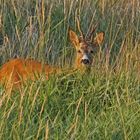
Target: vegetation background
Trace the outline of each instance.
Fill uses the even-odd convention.
[[[94,58],[94,64],[90,75],[81,75],[77,73],[69,74],[64,74],[57,76],[53,76],[48,80],[43,82],[39,80],[28,84],[19,91],[12,91],[6,92],[2,86],[0,89],[0,140],[23,139],[71,139],[83,140],[96,139],[129,140],[136,140],[140,139],[140,52],[140,0],[29,0],[0,0],[0,65],[17,55],[22,58],[31,58],[48,63],[52,65],[58,65],[61,67],[71,67],[74,59],[74,50],[69,42],[67,30],[70,25],[77,32],[76,17],[79,17],[83,31],[88,31],[91,25],[99,23],[96,32],[105,31],[105,40],[103,45],[100,50]]]

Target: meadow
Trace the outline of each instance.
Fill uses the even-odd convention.
[[[100,46],[100,50],[94,57],[94,62],[90,74],[86,74],[82,75],[77,72],[69,74],[65,73],[58,75],[53,75],[47,80],[43,81],[39,79],[33,82],[29,80],[27,85],[23,86],[20,90],[6,91],[1,84],[0,89],[0,140],[38,140],[74,140],[132,140],[140,140],[140,4],[139,0],[29,0],[0,0],[0,67],[5,62],[16,56],[22,58],[30,58],[56,66],[71,68],[73,63],[75,51],[69,40],[68,33],[69,26],[78,33],[76,21],[76,17],[80,18],[80,22],[83,32],[88,31],[92,25],[98,24],[96,32],[105,31],[105,36],[104,43]]]

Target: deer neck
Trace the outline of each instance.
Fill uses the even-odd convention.
[[[44,69],[45,67],[45,73],[46,75],[53,74],[57,74],[61,72],[61,69],[58,67],[54,67],[49,65],[45,65]]]

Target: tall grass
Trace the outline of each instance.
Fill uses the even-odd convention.
[[[74,59],[74,50],[69,42],[67,33],[69,26],[78,32],[75,17],[79,17],[81,23],[82,29],[85,33],[89,30],[91,25],[99,23],[97,32],[105,31],[105,41],[99,52],[95,55],[92,70],[89,75],[81,75],[78,73],[56,75],[52,75],[47,81],[38,80],[34,82],[29,81],[21,90],[10,91],[6,91],[1,86],[0,91],[0,139],[49,139],[97,139],[111,139],[116,140],[139,139],[140,135],[140,86],[140,15],[140,4],[139,0],[51,0],[32,0],[28,1],[24,0],[0,0],[0,63],[2,64],[16,55],[22,58],[32,58],[37,60],[46,62],[52,65],[58,65],[62,67],[71,66]]]

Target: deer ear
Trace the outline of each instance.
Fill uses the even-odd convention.
[[[74,31],[73,32],[70,28],[68,32],[69,32],[69,36],[71,43],[75,46],[73,47],[77,47],[78,43],[79,45],[79,40],[77,35]]]
[[[94,43],[97,45],[101,45],[104,39],[105,33],[103,32],[99,32],[101,33],[98,33],[94,39]]]

